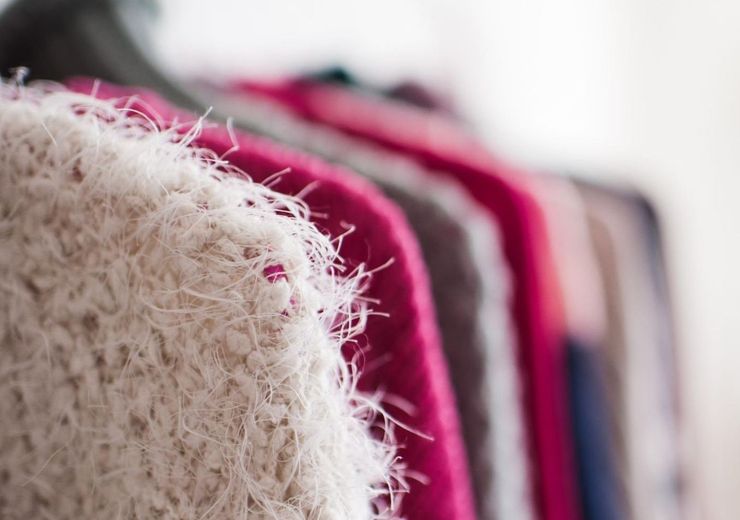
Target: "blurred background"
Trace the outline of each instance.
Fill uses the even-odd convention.
[[[734,296],[740,294],[740,229],[740,3],[735,0],[521,0],[513,3],[496,0],[321,0],[253,2],[222,0],[163,0],[152,36],[163,62],[178,74],[208,77],[280,75],[341,64],[366,81],[381,84],[408,79],[421,80],[448,96],[499,156],[534,169],[575,171],[583,175],[630,181],[648,193],[660,210],[665,228],[679,339],[689,450],[698,505],[696,517],[734,520],[740,511],[740,324]]]
[[[379,86],[410,79],[423,82],[450,99],[488,145],[504,158],[533,170],[566,171],[596,178],[630,181],[649,195],[658,207],[664,224],[679,340],[687,440],[697,507],[691,518],[735,519],[740,511],[740,388],[740,322],[733,295],[740,294],[740,280],[735,271],[740,258],[740,154],[740,3],[736,0],[520,0],[516,2],[497,0],[274,0],[259,3],[240,0],[160,0],[146,34],[160,62],[176,76],[210,78],[281,76],[341,64],[362,80]]]

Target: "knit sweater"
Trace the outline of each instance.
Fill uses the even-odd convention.
[[[354,275],[337,275],[343,268],[331,238],[315,229],[302,202],[253,182],[212,152],[189,146],[198,128],[184,134],[157,131],[151,122],[84,95],[4,85],[0,86],[0,438],[0,517],[11,519],[44,518],[377,518],[391,515],[386,498],[393,475],[394,448],[369,432],[369,420],[382,412],[377,402],[356,389],[356,375],[344,361],[340,347],[362,330],[368,311],[357,297],[363,281]]]

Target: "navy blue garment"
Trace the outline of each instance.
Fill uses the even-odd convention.
[[[621,520],[627,518],[625,497],[618,480],[613,431],[608,407],[604,381],[597,350],[570,337],[566,341],[567,373],[570,408],[574,435],[578,477],[584,520]]]

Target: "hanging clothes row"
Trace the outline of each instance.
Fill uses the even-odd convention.
[[[63,63],[16,40],[25,12],[20,1],[4,21],[16,66],[36,67],[61,83],[25,82],[18,74],[0,85],[0,397],[0,511],[2,518],[138,518],[517,519],[527,520],[678,519],[683,514],[679,387],[666,271],[657,213],[647,198],[632,188],[598,184],[573,175],[526,172],[496,158],[464,124],[463,118],[429,89],[414,83],[379,89],[363,85],[342,69],[278,79],[236,78],[216,84],[195,78],[184,88],[166,82],[142,62],[131,75],[102,59],[117,44],[109,34],[78,68],[68,52],[95,32],[85,21],[102,20],[120,30],[104,1],[90,10],[46,10],[45,17],[64,12],[71,25],[59,30]],[[198,100],[208,100],[218,111],[200,110]]]

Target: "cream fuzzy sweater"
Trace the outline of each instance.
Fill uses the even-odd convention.
[[[304,204],[234,175],[223,160],[188,146],[192,136],[155,132],[142,118],[130,117],[106,103],[59,90],[0,86],[0,440],[0,517],[7,519],[198,518],[363,519],[392,517],[388,499],[395,476],[393,445],[370,436],[368,423],[382,410],[354,388],[356,377],[341,357],[340,345],[363,328],[365,311],[357,304],[358,280],[337,276],[341,263],[330,240],[310,224]]]

